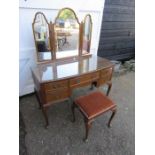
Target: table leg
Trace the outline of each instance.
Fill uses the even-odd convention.
[[[72,110],[73,118],[72,122],[75,122],[75,110],[76,106],[74,102],[73,102],[72,106]]]
[[[47,107],[43,107],[42,110],[45,120],[46,121],[45,128],[47,128],[49,124],[47,112]]]
[[[97,82],[95,81],[91,83],[91,86],[90,88],[92,91],[94,87],[97,87]]]
[[[39,98],[37,91],[34,89],[35,94],[39,105],[39,109],[41,109],[42,105]]]

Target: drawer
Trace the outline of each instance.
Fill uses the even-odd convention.
[[[111,77],[112,73],[112,68],[107,68],[109,69],[105,69],[101,70],[101,77],[103,77],[107,75],[110,75]]]
[[[45,90],[46,91],[55,91],[55,90],[68,88],[68,80],[64,80],[62,81],[57,81],[44,84],[45,88],[44,86]]]
[[[99,82],[100,80],[100,84],[105,84],[106,82],[111,80],[112,74],[112,68],[107,68],[109,69],[105,69],[101,71],[101,76]]]
[[[94,72],[96,73],[91,73],[84,75],[83,75],[79,77],[74,78],[70,80],[70,84],[71,86],[76,85],[81,83],[85,83],[86,82],[95,80],[99,78],[99,72]]]
[[[69,97],[69,90],[67,89],[62,90],[64,91],[53,91],[49,92],[51,91],[47,92],[46,91],[45,97],[46,95],[46,102],[50,102],[60,100],[65,99]]]

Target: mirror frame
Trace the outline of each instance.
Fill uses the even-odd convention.
[[[66,7],[61,9],[60,9],[54,21],[55,24],[56,22],[56,21],[59,17],[62,11],[66,9],[67,9],[73,12],[76,19],[79,25],[80,25],[80,23],[74,10],[68,7]]]
[[[38,64],[43,63],[47,63],[56,61],[64,59],[66,60],[67,59],[78,58],[86,56],[91,56],[90,49],[87,54],[82,54],[83,48],[83,41],[84,29],[87,16],[89,16],[90,20],[91,28],[91,32],[89,48],[90,48],[91,44],[92,33],[92,29],[93,25],[91,16],[90,14],[86,14],[83,21],[80,23],[78,18],[74,10],[68,7],[67,7],[60,9],[53,23],[50,20],[50,24],[48,21],[46,18],[46,17],[43,12],[36,12],[35,15],[32,25],[34,39],[36,50],[36,61]],[[56,59],[56,40],[55,27],[56,21],[59,17],[62,11],[64,10],[67,9],[73,12],[74,15],[76,20],[79,25],[79,38],[78,45],[79,43],[78,50],[78,55],[76,56],[70,56],[62,58]],[[45,60],[39,61],[38,52],[38,48],[36,44],[36,39],[34,31],[34,27],[35,21],[37,17],[38,14],[44,15],[43,16],[48,26],[49,34],[49,40],[50,48],[51,48],[49,52],[51,52],[51,59],[47,60]]]
[[[82,42],[81,41],[82,32],[81,29],[81,23],[80,23],[78,18],[74,10],[68,7],[67,7],[60,9],[54,21],[54,25],[56,25],[56,21],[59,17],[63,10],[64,11],[66,9],[67,9],[73,12],[74,15],[76,20],[79,25],[79,29],[78,42],[78,55],[74,56],[70,56],[62,58],[56,59],[57,60],[65,59],[75,57],[79,57],[80,55]],[[56,51],[57,53],[56,48],[55,46],[54,50],[55,49],[54,53],[55,51],[55,55],[56,55]],[[56,43],[56,41],[54,42]],[[56,44],[54,45],[56,46]]]
[[[90,21],[91,28],[90,31],[90,42],[88,46],[89,46],[89,48],[87,52],[89,53],[85,54],[82,54],[82,56],[88,55],[92,55],[90,53],[91,42],[92,36],[92,29],[93,25],[91,15],[90,14],[86,14],[83,21],[83,27],[82,40],[82,53],[83,51],[83,44],[84,30],[86,22],[86,18],[89,17]]]
[[[50,31],[51,33],[50,29],[50,25],[47,20],[46,17],[43,12],[36,12],[35,15],[32,25],[34,39],[36,50],[36,60],[37,58],[36,62],[39,63],[51,62],[53,59],[53,51],[52,53],[53,45],[51,43],[51,35]],[[44,18],[44,19],[46,22],[48,26],[49,36],[49,40],[50,48],[51,48],[49,52],[51,53],[51,59],[47,60],[45,60],[39,61],[38,48],[36,42],[35,32],[34,27],[36,19],[39,14],[41,14]]]

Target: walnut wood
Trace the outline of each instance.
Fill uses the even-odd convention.
[[[40,101],[39,96],[36,90],[34,89],[37,100],[38,100],[39,108],[40,110],[42,107],[42,105]]]
[[[86,134],[84,140],[86,143],[88,140],[89,129],[91,128],[92,124],[92,120],[90,120],[86,118],[84,118],[85,122]]]
[[[52,56],[52,60],[56,60],[56,48],[55,44],[56,46],[56,41],[55,36],[56,36],[54,28],[54,25],[51,21],[49,26],[50,28],[50,42],[51,50],[53,55]]]
[[[106,95],[108,96],[110,92],[112,86],[112,82],[110,81],[106,83],[108,85],[108,89]]]
[[[87,119],[83,114],[84,118],[85,126],[86,132],[84,140],[86,143],[88,140],[89,129],[91,128],[92,122],[94,120],[90,119]],[[77,105],[73,102],[71,109],[72,109],[73,118],[72,122],[75,122],[75,108],[77,108],[81,111],[82,115],[83,113]]]
[[[47,112],[47,107],[43,107],[42,110],[45,120],[46,121],[45,128],[47,128],[49,124]]]
[[[116,109],[114,109],[113,111],[112,109],[112,114],[109,120],[108,125],[109,129],[111,127],[111,123],[116,113]]]
[[[78,24],[80,24],[79,20],[76,14],[73,9],[69,8],[70,7],[66,7],[61,9],[60,9],[55,19],[55,24],[56,22],[56,21],[59,17],[62,11],[66,9],[71,10],[69,11],[73,12],[74,15],[76,19]]]
[[[83,49],[83,41],[84,43],[83,34],[83,30],[85,23],[84,25],[87,16],[91,17],[90,18],[91,30],[91,36],[92,34],[92,22],[91,15],[89,14],[87,14],[82,22],[80,23],[78,18],[76,14],[73,9],[67,7],[65,8],[60,9],[55,19],[54,23],[51,22],[49,23],[44,14],[45,13],[39,12],[38,11],[35,15],[32,25],[32,27],[34,38],[36,50],[36,60],[37,64],[40,64],[58,61],[61,60],[65,60],[76,57],[87,57],[91,56],[90,52],[91,38],[88,44],[88,51],[86,53],[82,53]],[[79,32],[78,51],[78,55],[76,56],[70,56],[62,58],[57,59],[56,57],[56,53],[57,49],[56,47],[57,45],[55,29],[56,20],[60,17],[59,16],[64,9],[68,9],[73,12],[74,15],[76,20],[79,25]],[[49,31],[49,35],[50,51],[48,52],[51,52],[51,60],[39,60],[38,48],[36,42],[36,40],[34,30],[34,26],[36,18],[38,14],[44,15],[43,16],[45,20],[48,25]]]
[[[73,101],[73,103],[71,108],[72,110],[73,118],[72,122],[75,122],[75,108],[77,107]]]
[[[111,89],[110,83],[112,75],[113,68],[113,64],[109,61],[106,59],[95,56],[91,56],[93,57],[84,58],[72,59],[66,61],[62,61],[45,64],[38,64],[36,67],[32,68],[32,75],[34,82],[36,92],[38,96],[38,99],[40,104],[43,109],[43,113],[46,121],[46,125],[48,125],[47,109],[44,109],[50,106],[55,103],[68,99],[72,94],[72,89],[77,88],[89,85],[94,85],[98,87],[104,84],[108,84],[109,85],[108,94],[110,91],[110,87]],[[74,68],[72,69],[69,68]]]
[[[85,126],[86,131],[84,141],[87,142],[88,140],[89,129],[90,129],[95,118],[103,114],[108,111],[112,111],[112,114],[107,124],[110,129],[111,125],[111,122],[113,119],[116,113],[116,104],[113,103],[112,100],[111,100],[102,93],[98,91],[99,92],[93,92],[88,95],[85,95],[81,97],[75,99],[73,102],[72,106],[73,122],[75,122],[75,114],[74,112],[76,107],[80,111],[84,118]],[[97,94],[100,94],[100,96],[98,96],[100,98],[100,102],[96,102],[96,100],[95,96],[97,97]],[[96,105],[96,107],[93,106]],[[93,99],[92,97],[93,94]],[[97,106],[97,111],[96,109]]]
[[[37,12],[35,15],[32,25],[32,27],[34,39],[36,50],[36,61],[38,64],[41,63],[47,63],[52,61],[52,59],[50,60],[46,60],[40,61],[39,58],[38,48],[36,43],[36,39],[34,30],[34,26],[37,16],[37,15],[41,14],[44,18],[48,26],[49,32],[50,47],[52,47],[51,40],[53,38],[51,38],[53,34],[50,33],[51,30],[50,25],[48,22],[48,20],[47,20],[45,15],[43,15],[45,14],[41,12]],[[51,51],[51,56],[53,59],[53,54]],[[52,50],[52,49],[53,48],[49,49]]]

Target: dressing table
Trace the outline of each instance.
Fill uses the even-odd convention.
[[[94,85],[98,87],[104,84],[108,85],[108,94],[112,85],[111,81],[113,69],[113,64],[109,60],[90,54],[91,35],[92,29],[92,25],[91,16],[87,15],[81,23],[79,22],[77,17],[75,13],[72,9],[68,8],[64,8],[59,11],[58,15],[55,20],[55,24],[52,24],[52,22],[49,24],[44,14],[40,12],[36,13],[32,26],[33,26],[33,31],[36,48],[37,64],[35,67],[31,68],[34,83],[34,87],[38,100],[39,104],[41,108],[46,121],[46,127],[49,123],[47,113],[48,107],[55,103],[69,99],[71,97],[73,89],[89,85]],[[58,28],[60,34],[61,28],[64,30],[69,31],[70,35],[68,35],[67,41],[61,42],[57,32],[56,32]],[[66,16],[63,15],[67,12],[70,15],[66,21]],[[45,42],[42,45],[41,42]],[[61,37],[66,37],[65,35]],[[59,41],[59,46],[57,45]],[[67,22],[70,21],[70,24]]]

